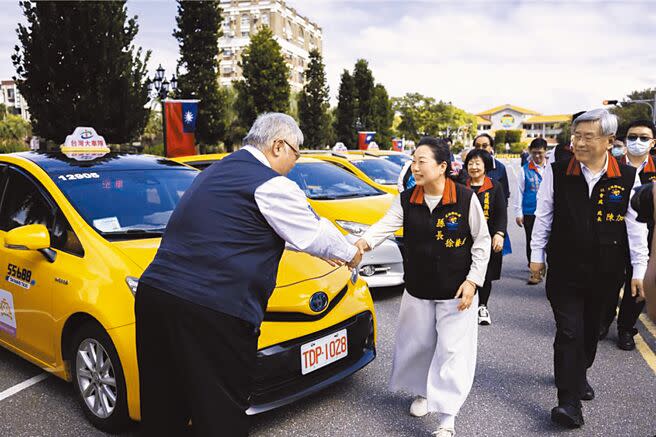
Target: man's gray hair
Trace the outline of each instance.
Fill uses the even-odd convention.
[[[599,108],[588,111],[582,114],[573,121],[571,130],[574,131],[579,122],[590,121],[598,121],[600,125],[602,133],[605,136],[615,135],[618,128],[618,120],[616,115],[612,114],[607,110],[603,108]]]
[[[243,145],[251,145],[262,151],[264,151],[271,147],[275,140],[285,140],[295,147],[300,148],[304,140],[303,134],[296,122],[291,116],[281,113],[264,113],[257,117],[250,130],[243,140]]]

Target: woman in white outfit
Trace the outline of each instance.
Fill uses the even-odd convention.
[[[404,228],[404,263],[406,288],[401,301],[390,385],[392,390],[405,390],[417,396],[410,408],[411,415],[422,416],[430,412],[439,412],[439,425],[435,434],[441,437],[455,436],[455,419],[472,386],[476,364],[477,342],[477,316],[478,298],[475,288],[483,286],[490,253],[491,241],[483,211],[477,197],[472,191],[448,178],[447,171],[451,168],[449,148],[443,141],[430,137],[423,137],[413,157],[411,169],[417,185],[397,196],[389,210],[381,220],[370,227],[356,244],[363,250],[371,250],[400,228]]]

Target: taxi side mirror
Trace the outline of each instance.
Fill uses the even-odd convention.
[[[50,237],[49,232],[44,225],[36,224],[32,225],[27,225],[16,228],[8,232],[5,237],[5,247],[9,249],[20,250],[33,250],[41,252],[48,261],[54,262],[57,253],[50,248]]]

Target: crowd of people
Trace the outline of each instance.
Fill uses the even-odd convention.
[[[505,165],[494,157],[494,139],[485,133],[476,137],[459,174],[454,174],[449,143],[433,137],[423,137],[398,179],[399,192],[388,211],[352,246],[332,224],[314,214],[301,190],[285,177],[299,157],[304,136],[292,118],[283,114],[260,115],[243,141],[246,147],[208,168],[190,187],[171,218],[154,261],[142,276],[136,296],[137,343],[141,391],[142,427],[144,435],[164,435],[186,427],[190,419],[199,435],[247,435],[245,416],[260,324],[275,281],[277,266],[285,246],[356,269],[363,255],[403,227],[405,286],[399,311],[390,387],[415,395],[409,410],[414,417],[436,412],[438,437],[454,437],[456,418],[472,387],[476,370],[478,326],[493,323],[488,306],[493,282],[502,277],[503,254],[509,252],[508,210],[525,232],[528,284],[545,283],[556,326],[553,356],[557,401],[550,414],[553,421],[569,429],[583,426],[582,402],[596,397],[586,373],[594,362],[598,341],[607,334],[623,289],[618,320],[619,348],[633,350],[636,321],[644,305],[644,286],[653,221],[653,192],[649,186],[634,194],[639,185],[656,180],[656,165],[650,153],[655,143],[656,129],[650,121],[636,121],[629,126],[622,148],[616,146],[617,118],[603,108],[575,114],[572,123],[572,142],[548,153],[545,139],[533,139],[512,190]],[[194,344],[201,335],[214,341],[197,350],[179,345]],[[162,386],[162,380],[179,382]],[[176,355],[176,363],[164,358]],[[184,379],[191,387],[180,386]]]

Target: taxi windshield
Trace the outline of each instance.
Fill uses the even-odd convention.
[[[287,177],[297,183],[304,192],[308,198],[315,200],[329,200],[380,195],[384,193],[366,183],[350,173],[331,164],[325,163],[317,162],[315,163],[297,163],[287,176]]]
[[[363,172],[372,180],[377,183],[385,185],[396,185],[400,173],[402,169],[402,166],[383,159],[379,159],[371,159],[353,160],[350,162]]]
[[[96,171],[89,169],[76,173],[67,172],[51,174],[52,178],[86,222],[107,239],[135,239],[161,236],[173,211],[186,190],[192,183],[198,172],[192,169],[180,168],[173,169],[165,168],[160,170],[118,170]]]
[[[402,167],[404,166],[406,162],[410,161],[413,159],[409,156],[404,154],[392,154],[388,155],[383,155],[379,157]]]

